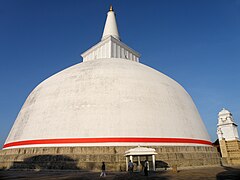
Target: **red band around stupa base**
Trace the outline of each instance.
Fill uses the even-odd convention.
[[[47,139],[31,140],[19,141],[8,143],[3,146],[3,148],[15,147],[16,146],[36,145],[44,145],[49,144],[47,145],[54,144],[68,144],[87,143],[188,143],[195,144],[212,145],[212,143],[208,141],[204,140],[193,139],[179,138],[132,138],[128,137],[122,138],[123,137],[119,138],[76,138],[56,139]]]

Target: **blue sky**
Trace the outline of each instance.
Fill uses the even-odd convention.
[[[213,141],[216,139],[217,113],[224,107],[232,112],[236,123],[240,125],[240,50],[240,1],[234,0],[194,0],[158,0],[152,1],[128,0],[81,0],[20,0],[0,0],[0,131],[0,146],[4,142],[16,117],[29,93],[43,80],[59,71],[82,61],[80,54],[100,40],[102,33],[107,12],[111,3],[117,15],[117,21],[121,38],[124,43],[141,53],[141,62],[160,71],[174,79],[182,85],[192,97]]]

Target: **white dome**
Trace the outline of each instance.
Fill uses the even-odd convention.
[[[194,145],[211,145],[209,136],[196,108],[189,94],[175,81],[163,74],[143,64],[127,60],[114,58],[83,62],[68,68],[52,76],[41,83],[32,91],[23,106],[5,143],[4,148],[43,146],[84,146],[125,145],[129,146],[134,145],[158,145],[164,143],[164,145]]]

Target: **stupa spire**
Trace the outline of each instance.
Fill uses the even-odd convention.
[[[105,24],[104,30],[103,33],[101,41],[102,40],[103,40],[110,36],[112,36],[117,39],[120,40],[120,38],[117,26],[115,14],[113,10],[113,8],[111,4],[108,14],[107,12],[107,18]]]
[[[122,42],[121,43],[120,37],[118,31],[115,15],[115,14],[111,5],[109,11],[107,14],[107,16],[103,33],[101,41],[80,55],[83,57],[83,62],[87,61],[100,59],[109,58],[116,58],[132,60],[132,61],[139,62],[140,54],[132,49]]]

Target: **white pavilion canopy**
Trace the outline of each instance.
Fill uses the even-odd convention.
[[[125,152],[126,160],[126,168],[128,172],[128,156],[132,162],[133,160],[133,156],[138,156],[138,166],[140,166],[140,156],[152,156],[153,169],[155,172],[155,155],[157,154],[155,149],[151,148],[143,147],[138,146],[138,147],[131,149]]]

